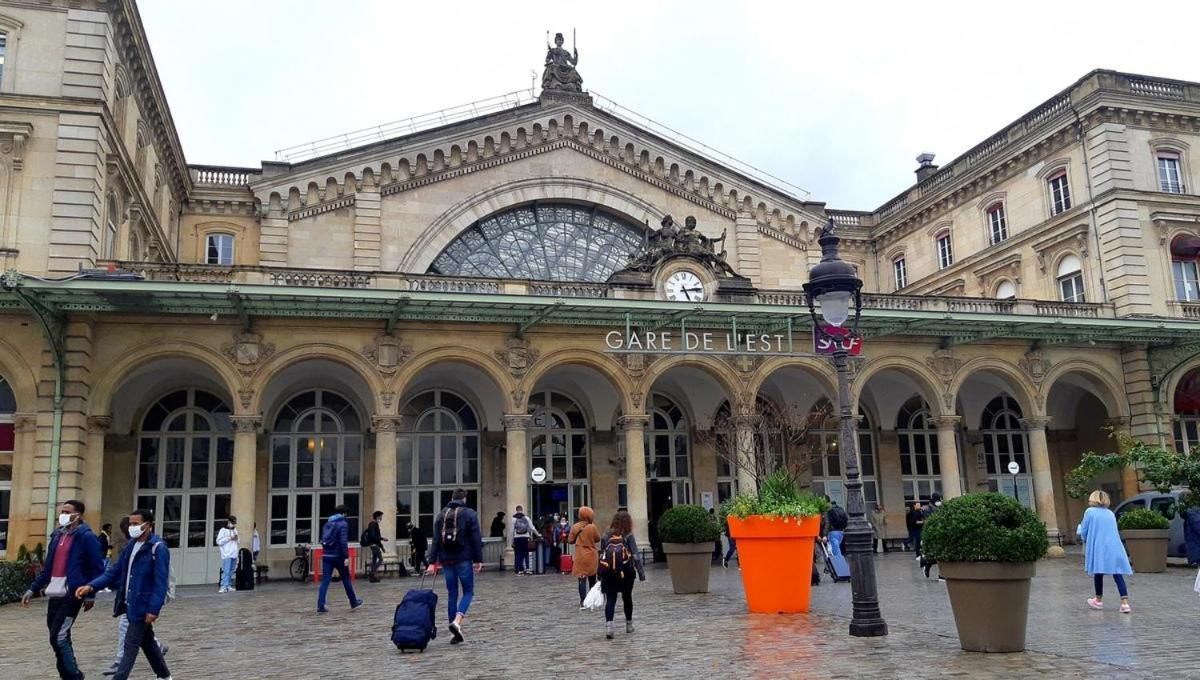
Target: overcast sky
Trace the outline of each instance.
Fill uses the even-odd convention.
[[[911,183],[917,153],[935,152],[939,163],[947,162],[1097,67],[1200,81],[1200,55],[1191,36],[1172,29],[1200,25],[1200,2],[1159,3],[1152,8],[1126,2],[805,2],[655,1],[553,2],[330,2],[326,0],[209,0],[203,3],[140,0],[141,14],[189,163],[256,166],[280,148],[530,87],[533,70],[540,76],[547,31],[577,32],[583,84],[624,106],[808,190],[813,198],[840,209],[874,209]]]

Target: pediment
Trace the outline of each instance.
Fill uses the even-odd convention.
[[[752,216],[759,225],[785,234],[796,233],[802,223],[823,223],[823,205],[778,190],[742,172],[579,99],[550,99],[294,164],[264,163],[262,177],[250,186],[268,216],[293,220],[354,204],[355,195],[362,191],[391,195],[561,149],[572,150],[727,217]]]

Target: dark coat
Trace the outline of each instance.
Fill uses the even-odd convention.
[[[115,615],[119,614],[123,603],[126,612],[131,621],[142,620],[147,613],[157,616],[165,603],[170,579],[170,552],[165,540],[153,533],[142,545],[133,559],[132,570],[129,574],[129,590],[125,593],[126,575],[129,570],[129,560],[137,541],[127,542],[118,559],[101,575],[88,584],[96,591],[112,586],[116,592]]]
[[[367,540],[361,543],[363,547],[378,546],[383,548],[383,539],[378,522],[373,520],[369,523],[367,528],[364,533]]]
[[[911,509],[906,512],[906,525],[909,532],[922,530],[925,515],[923,511]]]
[[[413,525],[410,531],[410,538],[412,549],[416,551],[426,551],[428,547],[428,540],[422,529],[417,525]]]
[[[104,572],[104,556],[100,541],[85,522],[81,522],[73,532],[73,539],[66,570],[68,595],[72,597],[75,589],[86,584]],[[64,532],[57,528],[51,535],[42,570],[38,574],[28,588],[32,593],[39,593],[49,585],[56,551]]]
[[[345,559],[349,557],[349,533],[348,524],[344,516],[340,514],[334,514],[329,519],[322,532],[322,546],[324,550],[323,558],[334,558]],[[326,545],[327,532],[329,532],[330,542]]]
[[[1189,565],[1193,564],[1200,563],[1200,507],[1195,507],[1188,510],[1184,517],[1184,530],[1187,558]]]
[[[452,501],[435,519],[431,551],[428,559],[429,563],[439,563],[454,564],[464,562],[483,563],[481,532],[477,514],[462,501]],[[442,546],[446,513],[456,515],[457,527],[460,539],[458,547]]]

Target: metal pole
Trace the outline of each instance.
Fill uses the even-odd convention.
[[[847,556],[851,572],[853,614],[849,631],[852,636],[861,637],[884,636],[888,634],[887,623],[883,620],[879,605],[874,560],[873,533],[865,517],[865,503],[862,491],[857,442],[857,423],[852,411],[849,388],[848,353],[840,344],[833,357],[838,379],[839,447],[843,454],[844,474],[846,479],[848,526],[845,532],[843,553]]]

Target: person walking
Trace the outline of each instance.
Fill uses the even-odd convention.
[[[222,562],[219,594],[227,593],[233,590],[232,583],[237,562],[238,546],[238,535],[236,527],[236,517],[231,515],[227,520],[226,525],[219,532],[216,540]]]
[[[118,579],[116,583],[118,589],[113,604],[113,617],[118,619],[118,636],[114,660],[108,669],[102,672],[104,676],[113,676],[118,670],[124,657],[124,646],[129,624],[129,620],[125,613],[124,581]],[[119,523],[119,528],[127,545],[131,539],[129,533],[129,517],[125,516]],[[168,645],[164,644],[156,633],[156,640],[159,646],[161,654],[165,657],[169,650]]]
[[[76,590],[76,596],[82,598],[111,585],[117,585],[117,610],[123,612],[128,621],[120,664],[113,675],[115,680],[127,680],[141,649],[157,678],[170,680],[171,675],[153,628],[167,600],[171,586],[170,565],[170,550],[165,541],[154,533],[154,512],[140,508],[129,515],[129,540],[117,561],[102,574]]]
[[[69,500],[61,504],[57,527],[51,535],[42,568],[21,598],[21,607],[28,607],[35,594],[41,594],[48,598],[47,609],[47,624],[50,644],[56,658],[56,668],[60,678],[74,680],[83,678],[74,652],[71,631],[81,611],[90,611],[94,605],[94,596],[76,595],[78,589],[104,572],[104,560],[100,541],[82,518],[86,506],[81,501]]]
[[[1200,566],[1200,506],[1190,506],[1182,512],[1183,516],[1186,556],[1189,567],[1195,567]]]
[[[1095,596],[1087,600],[1088,607],[1098,610],[1103,610],[1103,575],[1112,574],[1121,598],[1120,612],[1127,614],[1131,612],[1124,575],[1132,574],[1132,569],[1124,546],[1119,535],[1116,518],[1110,507],[1112,501],[1106,492],[1097,489],[1088,496],[1088,507],[1077,529],[1078,537],[1085,543],[1085,571],[1093,576]]]
[[[261,538],[255,522],[252,525],[253,530],[252,537],[252,556],[255,563],[257,564],[261,548]]]
[[[909,537],[908,546],[917,554],[916,558],[919,562],[921,549],[921,533],[924,522],[924,517],[921,504],[918,500],[912,506],[906,514],[906,525]]]
[[[555,543],[554,559],[552,565],[552,570],[561,572],[562,556],[568,553],[569,538],[571,527],[568,516],[564,514],[557,517],[557,523],[554,528],[554,535],[553,539]]]
[[[373,513],[371,521],[361,537],[360,542],[363,548],[368,548],[371,552],[371,557],[369,565],[369,583],[379,583],[378,570],[383,563],[384,553],[383,542],[388,540],[381,535],[380,524],[383,517],[383,512],[378,510]]]
[[[443,570],[447,591],[449,627],[452,636],[451,644],[459,644],[465,640],[463,623],[474,597],[474,575],[480,573],[483,567],[482,538],[477,513],[466,505],[467,492],[462,489],[455,489],[451,501],[435,520],[432,548],[430,552],[430,563],[425,573],[429,575],[435,575],[439,567]],[[462,593],[461,600],[459,596],[460,586]]]
[[[111,535],[112,533],[112,527],[111,523],[106,523],[102,525],[101,530],[97,536],[100,543],[104,562],[104,568],[107,569],[111,562],[113,547]]]
[[[828,528],[827,541],[830,547],[831,553],[836,556],[842,556],[841,545],[844,538],[844,533],[849,521],[847,512],[834,502],[827,513],[828,523]]]
[[[873,548],[874,552],[879,552],[886,553],[886,528],[887,518],[883,506],[877,502],[870,516],[870,521],[874,537],[874,544]]]
[[[942,499],[941,494],[936,492],[931,494],[930,504],[922,511],[922,528],[925,521],[942,507]],[[918,558],[926,578],[930,578],[931,567],[937,562],[921,552]],[[945,580],[939,576],[939,580]]]
[[[737,555],[737,547],[736,540],[732,535],[729,528],[728,517],[723,517],[722,527],[727,539],[728,547],[723,557],[722,562],[723,568],[728,568],[729,560]]]
[[[605,617],[606,639],[613,639],[615,609],[618,593],[621,598],[625,621],[625,633],[634,633],[632,592],[635,573],[639,580],[645,581],[645,573],[633,531],[632,519],[627,511],[618,511],[614,516],[608,531],[602,539],[598,568],[602,591],[605,595]]]
[[[489,538],[504,538],[505,534],[505,512],[500,511],[497,512],[490,525]]]
[[[322,562],[322,578],[319,589],[317,604],[317,613],[327,613],[326,604],[326,597],[333,574],[336,569],[353,611],[359,608],[365,603],[356,595],[351,579],[351,571],[349,563],[349,550],[348,543],[349,533],[347,520],[348,508],[344,505],[338,505],[335,509],[335,514],[330,517],[322,531],[321,544],[323,549]]]
[[[424,532],[419,525],[415,525],[410,522],[407,525],[407,531],[409,538],[412,563],[415,572],[423,570],[426,565],[426,554],[428,547],[428,541]]]
[[[581,612],[585,609],[583,602],[589,590],[595,585],[598,566],[598,545],[601,539],[598,529],[594,525],[594,509],[584,505],[578,510],[579,521],[572,526],[567,541],[575,546],[572,574],[577,580]]]
[[[533,525],[533,521],[523,513],[523,507],[518,504],[512,517],[513,523],[514,572],[519,575],[528,575],[532,573],[529,562],[531,550],[534,546],[530,542],[537,539],[541,536]]]

